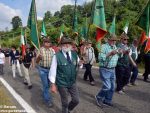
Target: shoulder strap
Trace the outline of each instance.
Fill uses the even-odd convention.
[[[71,51],[71,53],[74,57],[75,55],[76,65],[77,67],[78,61],[78,55],[75,51]]]
[[[92,48],[91,46],[92,54],[94,51],[93,46]]]
[[[93,55],[94,54],[94,50],[92,46],[90,49],[92,50],[92,57],[91,60],[88,62],[91,63],[92,60],[94,56]],[[90,54],[88,53],[88,54]],[[88,51],[89,52],[89,51]]]

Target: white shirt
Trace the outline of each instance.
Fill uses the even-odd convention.
[[[52,62],[50,67],[49,76],[48,77],[51,82],[51,83],[55,83],[56,79],[57,65],[57,59],[55,54],[52,59]],[[70,59],[72,59],[71,51],[68,52],[69,54]],[[62,53],[64,54],[65,58],[67,58],[66,54],[63,50]],[[79,60],[80,60],[78,56],[78,62],[79,64]]]
[[[90,63],[92,65],[94,63],[95,59],[94,49],[91,47],[90,48],[86,48],[85,52],[86,54],[84,58],[85,58],[84,61],[85,59],[85,63]]]
[[[4,53],[0,52],[0,64],[4,64],[5,62],[5,57]]]
[[[138,54],[137,47],[133,46],[135,48],[135,52],[136,56],[135,59],[139,58],[138,57]],[[130,51],[129,55],[131,56],[133,52],[131,48]]]

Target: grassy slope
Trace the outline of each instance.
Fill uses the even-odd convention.
[[[0,81],[0,110],[8,110],[6,111],[11,110],[17,110],[16,106],[14,105],[13,104],[13,103],[10,96],[9,97],[9,93],[8,95],[7,92],[5,88]],[[0,111],[0,113],[7,113],[5,112],[4,112]],[[10,113],[12,113],[11,111]]]

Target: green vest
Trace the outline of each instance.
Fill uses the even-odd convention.
[[[72,86],[75,82],[76,81],[77,69],[76,71],[77,63],[77,58],[78,60],[77,53],[72,51],[71,50],[72,58],[72,63],[69,63],[62,52],[63,51],[58,51],[60,52],[56,53],[57,63],[57,69],[56,80],[56,84],[59,88],[59,86],[62,87],[68,87]]]
[[[130,63],[128,56],[129,55],[123,55],[123,57],[120,57],[118,60],[117,66],[121,66],[128,67],[129,65],[129,61]]]
[[[123,56],[119,55],[119,57],[117,65],[118,66],[128,67],[129,65],[129,61],[130,63],[129,58],[127,54],[123,54]],[[121,44],[117,46],[119,47],[117,48],[123,48],[121,49],[127,50],[129,48],[127,48],[122,44]]]

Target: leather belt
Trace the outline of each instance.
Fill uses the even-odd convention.
[[[47,69],[51,69],[49,67],[39,66],[42,68]]]
[[[101,68],[112,69],[116,68],[114,67],[110,67],[112,68],[106,67],[99,67]]]

